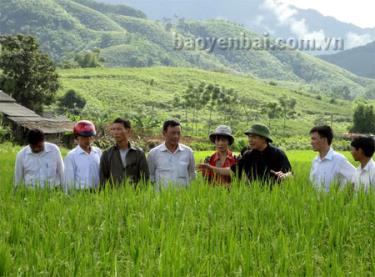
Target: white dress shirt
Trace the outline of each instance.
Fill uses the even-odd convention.
[[[322,160],[319,155],[313,160],[310,175],[310,180],[314,186],[320,189],[324,189],[325,191],[329,191],[332,183],[337,183],[342,186],[351,181],[354,175],[355,171],[354,167],[342,154],[338,153],[331,148],[325,157]]]
[[[371,159],[363,169],[362,169],[361,165],[357,168],[355,173],[353,179],[354,186],[356,190],[361,190],[362,186],[367,193],[371,187],[374,191],[375,189],[375,162]]]
[[[85,152],[79,145],[69,152],[65,158],[64,163],[65,167],[64,182],[64,187],[66,191],[71,188],[78,189],[83,189],[96,188],[99,184],[99,170],[100,160],[102,153],[100,149],[96,147],[92,146],[90,153]]]
[[[175,152],[173,153],[168,150],[164,142],[150,151],[147,158],[150,172],[150,177],[151,181],[155,183],[158,190],[161,187],[167,187],[169,183],[178,186],[187,186],[195,177],[195,163],[192,149],[182,144],[179,144]]]
[[[39,153],[33,153],[29,145],[24,147],[16,156],[14,185],[24,184],[28,186],[37,187],[43,187],[47,186],[52,187],[56,187],[62,185],[64,170],[64,165],[59,148],[54,144],[45,142],[43,151]]]

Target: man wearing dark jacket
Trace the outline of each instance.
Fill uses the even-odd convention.
[[[135,184],[141,181],[149,181],[149,171],[145,155],[142,149],[131,145],[129,141],[131,130],[131,126],[130,121],[118,118],[113,122],[110,132],[116,143],[115,145],[105,151],[102,155],[100,163],[100,182],[102,187],[107,183],[114,185],[118,185],[127,181]]]

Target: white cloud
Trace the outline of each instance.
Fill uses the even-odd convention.
[[[297,36],[297,39],[314,40],[319,44],[322,44],[325,38],[325,34],[323,30],[315,31],[310,31],[305,19],[298,19],[294,16],[299,12],[296,9],[285,3],[277,0],[265,0],[263,6],[266,9],[274,13],[279,23],[279,24],[283,25],[288,26],[291,32]]]
[[[287,4],[276,0],[265,0],[263,6],[264,7],[274,12],[280,22],[285,22],[292,18],[297,12],[298,11]]]
[[[351,32],[350,31],[347,35],[345,43],[345,48],[348,49],[355,47],[356,47],[370,43],[373,39],[369,34],[361,35],[356,34]]]
[[[261,26],[264,20],[264,17],[261,15],[259,15],[255,18],[254,23],[255,25],[260,26]]]
[[[319,11],[324,15],[328,16],[332,16],[343,22],[348,22],[359,26],[363,28],[367,27],[371,28],[375,27],[375,19],[374,15],[375,5],[375,1],[363,0],[348,1],[336,0],[279,0],[279,2],[283,2],[284,4],[288,4],[304,9],[314,9]]]

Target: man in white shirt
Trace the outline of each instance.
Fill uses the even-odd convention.
[[[316,188],[328,191],[333,184],[339,184],[341,187],[351,181],[355,172],[355,168],[348,161],[343,155],[333,150],[331,146],[333,138],[333,132],[330,126],[318,126],[311,129],[310,133],[311,139],[311,143],[313,150],[318,152],[320,154],[313,160],[310,175],[310,180]]]
[[[181,126],[179,122],[174,120],[166,120],[163,125],[163,134],[165,139],[164,143],[152,149],[148,155],[148,164],[150,172],[150,180],[156,184],[157,189],[170,185],[179,186],[188,186],[195,177],[195,163],[192,149],[180,143],[179,142],[181,135]]]
[[[359,190],[363,188],[367,193],[370,189],[375,190],[375,163],[372,158],[375,150],[375,140],[371,137],[368,136],[364,137],[358,137],[353,140],[351,144],[352,149],[351,150],[352,155],[355,161],[359,161],[361,165],[357,168],[353,178],[353,181],[355,190]]]
[[[74,125],[73,132],[78,144],[75,148],[68,153],[64,161],[65,168],[64,181],[65,192],[71,189],[96,189],[99,185],[99,168],[101,155],[102,153],[100,149],[92,145],[93,140],[96,133],[95,125],[91,122],[86,120],[81,120]]]
[[[29,145],[23,148],[16,156],[14,185],[17,186],[22,184],[28,186],[45,188],[43,187],[60,187],[63,181],[64,167],[60,151],[57,145],[51,143],[45,142],[44,133],[39,130],[33,129],[28,132],[27,139]]]

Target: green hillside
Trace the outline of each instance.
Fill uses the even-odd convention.
[[[240,50],[236,49],[226,50],[215,47],[211,53],[205,50],[175,50],[176,36],[184,41],[188,39],[194,40],[208,37],[212,39],[227,38],[239,38],[243,36],[253,40],[260,39],[260,36],[240,25],[222,20],[194,21],[180,19],[176,20],[157,21],[148,19],[142,12],[123,5],[115,5],[101,4],[88,0],[16,0],[0,2],[0,33],[7,34],[23,33],[34,35],[40,40],[42,49],[48,52],[57,61],[71,59],[78,53],[96,48],[101,49],[101,54],[105,61],[103,65],[113,67],[124,66],[135,67],[166,66],[198,68],[214,71],[242,73],[264,79],[275,79],[281,81],[288,81],[306,83],[311,85],[316,89],[328,95],[345,87],[349,88],[352,96],[364,93],[365,89],[372,81],[358,77],[342,69],[300,52],[289,50]]]
[[[175,95],[181,96],[190,83],[197,85],[201,82],[208,84],[216,84],[222,87],[230,88],[238,93],[239,102],[228,108],[216,109],[212,111],[212,121],[210,126],[209,119],[210,108],[206,107],[197,113],[198,135],[206,135],[209,127],[224,122],[230,124],[238,135],[242,137],[242,131],[255,121],[262,121],[268,124],[268,118],[262,110],[264,104],[277,101],[279,97],[296,99],[295,116],[288,119],[285,134],[306,136],[312,125],[318,120],[322,120],[328,124],[332,118],[335,129],[340,133],[345,132],[351,123],[352,105],[351,101],[337,100],[333,104],[330,98],[313,96],[303,89],[287,89],[277,85],[249,77],[224,73],[218,73],[194,69],[190,69],[166,67],[154,67],[152,68],[122,68],[74,69],[60,71],[62,86],[60,94],[70,89],[74,89],[86,98],[87,104],[83,112],[83,117],[88,117],[98,122],[112,120],[114,116],[125,116],[131,118],[138,116],[148,120],[154,118],[160,121],[172,117],[180,118],[186,127],[188,132],[192,134],[193,110],[175,107]],[[271,121],[272,129],[275,134],[283,135],[283,117]],[[154,130],[159,133],[160,124]]]

